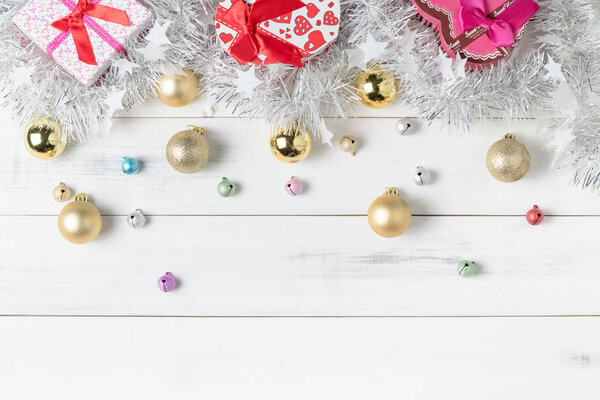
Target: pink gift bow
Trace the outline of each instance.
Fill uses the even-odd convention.
[[[480,26],[488,30],[489,37],[493,45],[497,47],[502,47],[511,46],[516,43],[515,36],[527,21],[539,10],[540,6],[532,0],[517,0],[512,3],[495,18],[490,17],[486,12],[484,0],[460,0],[462,7],[460,11],[459,16],[462,27],[465,31],[469,31]]]
[[[85,25],[101,37],[109,45],[118,52],[122,52],[124,49],[121,43],[113,37],[89,15],[82,15]],[[53,52],[62,44],[71,33],[69,29],[61,33],[51,42],[47,46],[47,53],[52,57]],[[80,1],[81,0],[75,0],[79,2],[77,3],[71,0],[60,0],[72,13],[76,8]],[[103,0],[88,0],[89,3],[94,4],[99,3]],[[96,65],[95,59],[90,62],[82,61],[89,64]]]

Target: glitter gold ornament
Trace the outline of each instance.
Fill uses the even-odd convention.
[[[205,137],[206,129],[190,125],[187,130],[181,131],[175,134],[169,141],[166,148],[166,153],[167,159],[172,168],[181,173],[186,174],[191,174],[199,171],[208,163],[210,152],[208,143]]]
[[[355,137],[348,135],[345,136],[340,139],[340,147],[342,151],[350,153],[353,156],[355,156],[357,151],[358,145],[358,141]]]
[[[502,182],[514,182],[520,180],[528,171],[530,167],[530,156],[528,151],[522,143],[516,140],[515,136],[508,134],[504,136],[504,138],[492,145],[487,153],[486,164],[489,171],[493,177]]]
[[[391,73],[387,72],[379,66],[375,66],[361,73],[358,77],[355,84],[357,94],[360,98],[362,103],[367,106],[373,108],[382,108],[387,106],[393,102],[397,95],[398,89],[398,85],[397,81]]]
[[[185,75],[179,74],[175,74],[171,76],[162,75],[157,84],[156,90],[159,100],[166,105],[173,107],[182,107],[192,102],[196,96],[198,88],[198,78],[192,73],[186,70]]]
[[[54,199],[58,202],[63,202],[68,200],[71,196],[71,190],[62,182],[60,182],[53,190],[52,195]]]
[[[270,139],[270,148],[273,155],[279,160],[288,163],[296,163],[305,159],[310,153],[312,146],[312,138],[310,133],[301,126],[294,124],[287,124],[289,125],[277,127],[271,132]]]
[[[24,138],[25,145],[28,152],[36,158],[45,160],[54,158],[60,155],[63,151],[65,147],[65,143],[62,139],[61,134],[61,126],[58,122],[46,117],[33,120],[26,128]]]
[[[59,231],[64,238],[70,242],[77,244],[82,244],[87,243],[95,239],[101,231],[102,225],[101,215],[96,207],[90,203],[87,195],[81,193],[76,196],[75,201],[66,205],[61,211],[58,217],[58,227]]]
[[[395,188],[387,188],[385,193],[373,201],[368,210],[368,221],[370,226],[374,232],[381,236],[388,238],[396,237],[402,235],[409,227],[411,220],[411,210],[405,201],[399,197],[399,191]]]

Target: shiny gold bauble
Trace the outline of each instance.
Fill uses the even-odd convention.
[[[305,159],[310,153],[312,146],[312,141],[311,134],[301,126],[294,124],[290,124],[285,126],[275,128],[271,133],[270,138],[270,148],[273,155],[279,160],[288,163],[296,163]]]
[[[189,125],[187,130],[181,131],[175,134],[169,141],[166,148],[166,153],[167,159],[172,168],[181,173],[186,174],[191,174],[200,171],[208,162],[210,153],[208,143],[205,137],[206,129]]]
[[[505,137],[491,146],[487,154],[486,161],[487,168],[493,177],[500,181],[509,183],[517,181],[524,177],[530,168],[530,155],[526,147],[520,142],[516,140],[515,136],[508,134]]]
[[[162,75],[160,80],[158,81],[156,90],[159,100],[166,105],[173,107],[182,107],[192,102],[196,98],[198,87],[198,78],[192,73],[186,71],[186,75],[177,74],[167,77],[166,75]]]
[[[60,155],[63,151],[65,147],[65,143],[62,139],[61,134],[61,124],[49,118],[44,117],[33,121],[26,127],[24,138],[25,145],[28,152],[38,159],[52,159]]]
[[[101,216],[97,208],[89,202],[89,198],[85,194],[81,193],[76,196],[75,201],[66,205],[61,211],[58,217],[58,227],[59,231],[64,238],[70,242],[77,244],[82,244],[87,243],[95,239],[100,233],[102,226],[102,221]]]
[[[398,92],[398,85],[397,81],[391,73],[387,72],[377,65],[360,74],[355,83],[356,91],[363,104],[372,108],[382,108],[387,106],[395,100]]]
[[[368,221],[371,228],[374,232],[381,236],[388,238],[396,237],[402,235],[409,227],[411,220],[411,210],[405,201],[399,197],[399,191],[395,188],[388,188],[384,194],[373,201],[368,210]]]

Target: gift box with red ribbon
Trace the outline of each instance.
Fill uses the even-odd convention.
[[[281,63],[302,67],[303,59],[321,53],[338,37],[340,19],[340,0],[222,0],[216,13],[216,30],[220,44],[240,63],[271,64]]]
[[[20,30],[82,84],[89,85],[94,84],[110,64],[111,59],[123,51],[123,44],[141,27],[152,18],[150,11],[135,0],[31,0],[14,16],[13,21]]]
[[[455,58],[457,54],[467,59],[467,65],[474,67],[489,65],[498,62],[511,52],[516,45],[524,30],[526,24],[540,8],[538,4],[531,0],[411,0],[421,17],[428,23],[434,25],[438,32],[440,44],[449,57]]]

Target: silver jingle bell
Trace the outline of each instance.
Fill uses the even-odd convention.
[[[400,135],[404,135],[408,133],[413,129],[414,123],[412,120],[406,118],[402,118],[397,121],[396,125],[396,129],[397,131]]]
[[[130,227],[135,228],[133,229],[138,229],[142,228],[145,224],[146,223],[146,219],[144,215],[140,209],[136,209],[136,210],[130,213],[127,217],[127,221]]]
[[[413,175],[413,179],[416,185],[422,186],[430,183],[431,179],[431,175],[429,171],[421,166],[417,166],[415,170]]]

